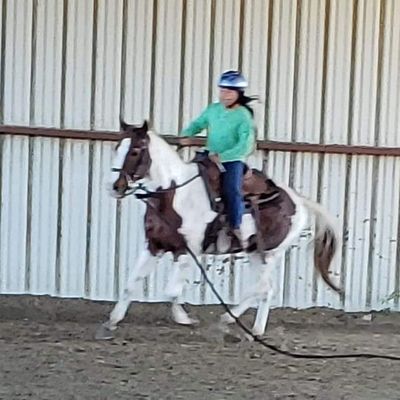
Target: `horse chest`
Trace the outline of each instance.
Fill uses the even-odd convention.
[[[178,258],[180,255],[185,254],[186,248],[186,242],[183,236],[179,233],[178,229],[182,226],[182,219],[175,211],[172,206],[174,191],[163,193],[158,198],[152,198],[148,200],[149,204],[147,207],[144,220],[145,224],[145,233],[149,250],[152,255],[157,255],[166,252],[173,252],[174,258]]]

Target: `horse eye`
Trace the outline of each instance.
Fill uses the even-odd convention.
[[[136,150],[132,150],[131,152],[131,156],[136,156],[140,153]]]

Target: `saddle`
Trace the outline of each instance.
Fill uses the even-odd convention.
[[[203,244],[203,251],[206,251],[209,246],[216,243],[218,236],[218,232],[226,226],[226,215],[225,204],[222,193],[222,174],[219,166],[209,159],[207,151],[197,151],[192,162],[198,164],[200,174],[204,182],[209,198],[211,209],[217,213],[217,217],[207,226],[205,237]],[[252,213],[256,223],[257,233],[254,244],[261,252],[264,246],[262,242],[260,219],[260,211],[267,207],[270,202],[276,199],[280,196],[281,192],[277,186],[263,173],[256,169],[251,169],[246,165],[244,169],[244,174],[242,190],[245,207],[245,213]]]
[[[242,190],[245,206],[245,212],[250,213],[256,204],[260,210],[270,201],[276,198],[280,193],[277,186],[263,173],[256,169],[251,169],[245,164]],[[210,160],[207,151],[197,152],[192,162],[197,163],[199,167],[200,174],[204,181],[209,198],[212,210],[220,214],[225,214],[225,209],[222,192],[222,185],[221,172],[217,164]]]

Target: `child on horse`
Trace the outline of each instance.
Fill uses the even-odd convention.
[[[246,104],[253,99],[245,96],[244,91],[248,83],[239,71],[229,70],[221,75],[218,82],[219,89],[219,102],[210,104],[204,111],[181,132],[181,136],[193,136],[199,133],[204,129],[208,131],[206,148],[209,152],[209,158],[217,163],[221,163],[224,168],[222,175],[222,187],[224,202],[226,206],[230,228],[231,244],[231,252],[243,250],[243,244],[241,232],[241,225],[244,208],[242,189],[245,161],[254,148],[255,138],[253,115],[253,110]]]

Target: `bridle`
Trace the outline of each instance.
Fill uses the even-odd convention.
[[[111,168],[111,172],[117,172],[123,175],[127,182],[128,188],[121,197],[122,198],[129,196],[134,194],[137,198],[143,199],[144,198],[157,197],[159,194],[172,191],[185,186],[201,176],[200,171],[197,174],[180,184],[173,184],[168,188],[163,189],[161,188],[154,191],[148,190],[145,184],[141,182],[135,186],[131,186],[131,184],[139,180],[144,179],[149,170],[150,166],[144,170],[141,174],[134,173],[130,173],[125,170],[123,164],[122,168]],[[135,164],[135,172],[142,165],[145,154],[148,154],[148,145],[143,145],[139,147],[132,147],[129,152],[136,151],[140,152],[139,157]],[[141,190],[146,193],[136,193],[137,190]]]

